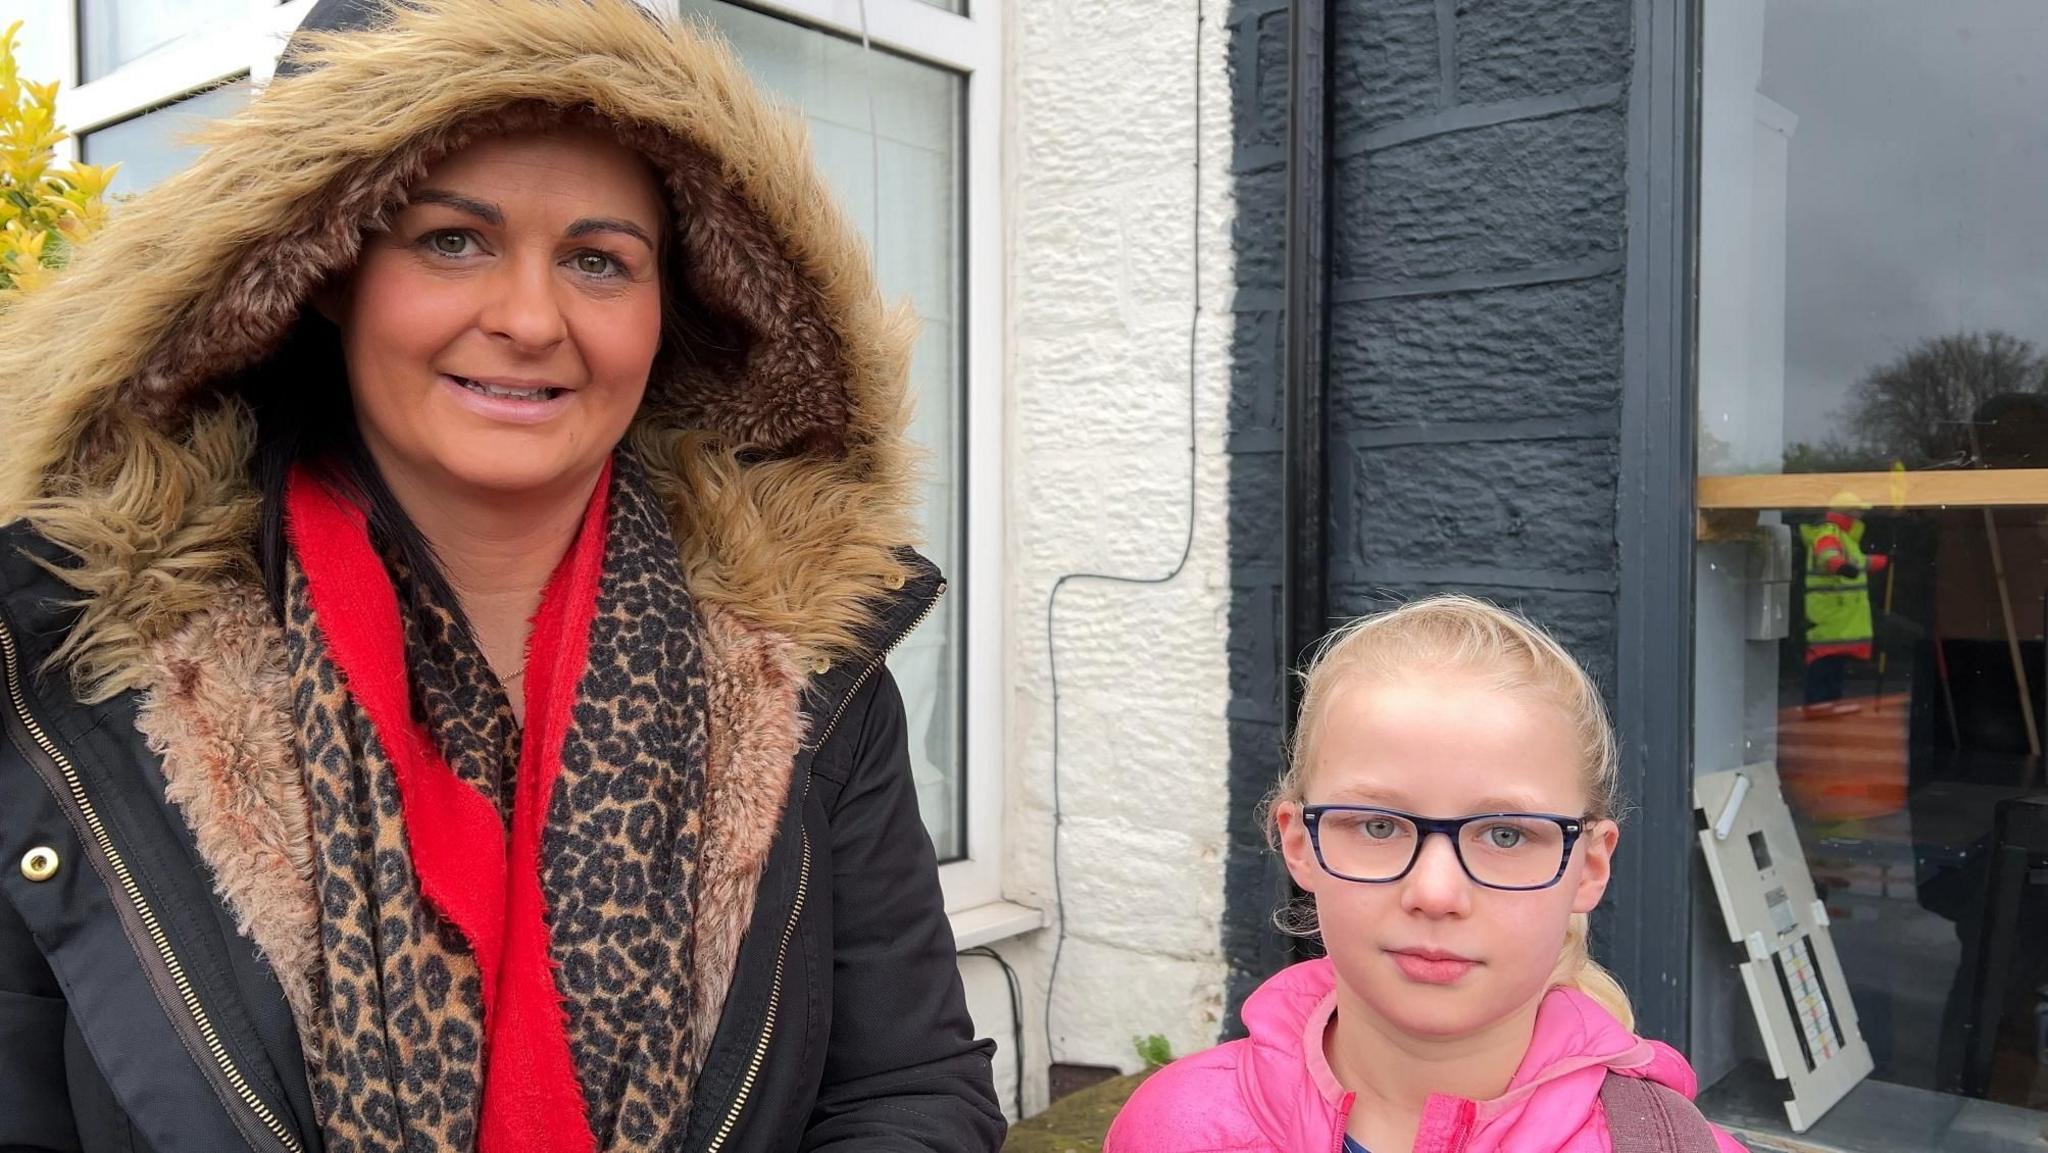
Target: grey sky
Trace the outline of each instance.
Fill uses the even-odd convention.
[[[1817,440],[1827,433],[1852,381],[1923,338],[1961,329],[2001,328],[2048,348],[2048,41],[2048,4],[2038,0],[1768,0],[1762,92],[1799,116],[1790,148],[1787,233],[1786,440]]]

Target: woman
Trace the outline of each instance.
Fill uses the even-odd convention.
[[[910,323],[882,309],[863,251],[810,167],[800,129],[762,102],[726,51],[621,0],[435,0],[392,8],[322,3],[277,80],[190,169],[122,210],[58,281],[0,314],[1,659],[7,683],[0,803],[0,1147],[90,1150],[995,1150],[1002,1138],[986,1043],[974,1041],[907,762],[902,706],[882,660],[944,590],[935,571],[909,552],[904,379]]]

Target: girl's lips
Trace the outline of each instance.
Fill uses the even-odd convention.
[[[540,424],[552,419],[568,406],[574,393],[566,389],[557,390],[546,400],[533,400],[489,395],[469,388],[459,378],[442,374],[439,381],[458,404],[472,413],[497,422],[515,424]]]
[[[1417,983],[1436,985],[1448,985],[1456,982],[1477,966],[1477,962],[1456,955],[1426,951],[1390,951],[1389,954],[1405,977]]]

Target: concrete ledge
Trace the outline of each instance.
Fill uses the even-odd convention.
[[[990,944],[1043,928],[1049,923],[1046,914],[1040,910],[1005,901],[996,901],[948,914],[957,949],[966,949]]]
[[[1739,1069],[1700,1095],[1699,1105],[1706,1114],[1757,1153],[2043,1153],[2048,1150],[2048,1115],[2007,1105],[1868,1080],[1860,1084],[1804,1134],[1793,1134],[1783,1113],[1783,1085],[1762,1065],[1750,1064]]]

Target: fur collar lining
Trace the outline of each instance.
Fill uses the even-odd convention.
[[[155,647],[150,663],[152,683],[141,697],[136,724],[150,750],[161,758],[166,798],[181,811],[214,878],[215,888],[241,933],[256,944],[279,979],[301,1037],[308,1037],[319,948],[308,799],[295,749],[281,634],[260,594],[237,590],[222,596],[216,607]]]
[[[258,947],[280,982],[302,1039],[317,1036],[310,1016],[318,996],[319,952],[309,809],[293,744],[282,635],[261,597],[235,590],[152,650],[137,723],[150,749],[162,758],[167,798],[179,809],[238,929]],[[804,678],[787,640],[708,605],[705,614],[705,658],[711,706],[697,950],[697,1056],[700,1063],[714,1035],[757,898],[758,883],[787,802],[804,719],[799,706]]]
[[[737,954],[754,914],[761,875],[790,796],[795,763],[806,722],[800,707],[805,677],[785,640],[749,626],[729,613],[706,611],[705,630],[711,705],[710,745],[707,778],[705,851],[701,854],[697,954],[696,1065],[702,1069],[736,969]]]

